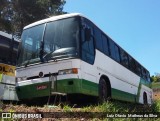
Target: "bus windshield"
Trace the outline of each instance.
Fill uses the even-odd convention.
[[[37,63],[46,62],[53,60],[57,60],[67,58],[79,57],[79,21],[78,17],[70,17],[72,18],[63,19],[50,22],[32,27],[24,30],[22,34],[21,40],[22,42],[18,59],[18,65],[16,66],[25,66],[29,64],[33,64]]]

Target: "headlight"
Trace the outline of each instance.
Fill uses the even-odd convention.
[[[78,74],[78,69],[76,68],[73,68],[71,69],[60,70],[58,73],[58,75],[73,74]]]
[[[16,82],[23,81],[27,79],[26,77],[16,77]]]

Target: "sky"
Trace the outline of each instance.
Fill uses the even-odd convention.
[[[66,5],[65,3],[63,11],[70,13],[81,13],[88,18],[93,22],[102,30],[133,57],[142,65],[147,69],[150,71],[150,76],[155,75],[155,73],[160,73],[160,0],[66,0]]]

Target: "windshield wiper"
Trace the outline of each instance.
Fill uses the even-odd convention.
[[[54,51],[51,52],[43,56],[43,60],[47,61],[47,63],[49,59],[50,60],[53,56]],[[51,60],[57,61],[57,59],[53,59]]]
[[[23,63],[22,62],[22,66],[27,67],[29,65],[34,65],[40,62],[38,61],[41,59],[37,58],[33,58],[35,59],[31,58],[27,60]]]
[[[25,64],[23,64],[25,68],[30,64],[30,59],[25,62],[23,63]]]
[[[27,66],[28,65],[30,64],[30,60],[28,60],[24,65],[25,69]]]
[[[75,48],[74,47],[70,47],[68,48],[63,48],[56,50],[53,51],[45,55],[45,56],[42,58],[48,62],[48,60],[51,60],[49,59],[56,61],[58,60],[56,59],[67,58],[73,56],[75,52]]]

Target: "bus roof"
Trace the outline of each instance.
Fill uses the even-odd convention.
[[[12,39],[12,35],[5,32],[0,31],[0,35],[10,39]],[[18,39],[14,38],[15,41],[20,42]]]
[[[78,13],[72,13],[68,14],[65,14],[61,15],[53,16],[49,18],[38,21],[28,25],[23,28],[26,29],[40,24],[47,23],[48,22],[57,20],[66,18],[70,17],[79,16],[84,16],[82,14]]]
[[[4,36],[4,37],[12,39],[12,35],[4,32],[0,31],[0,35]]]

